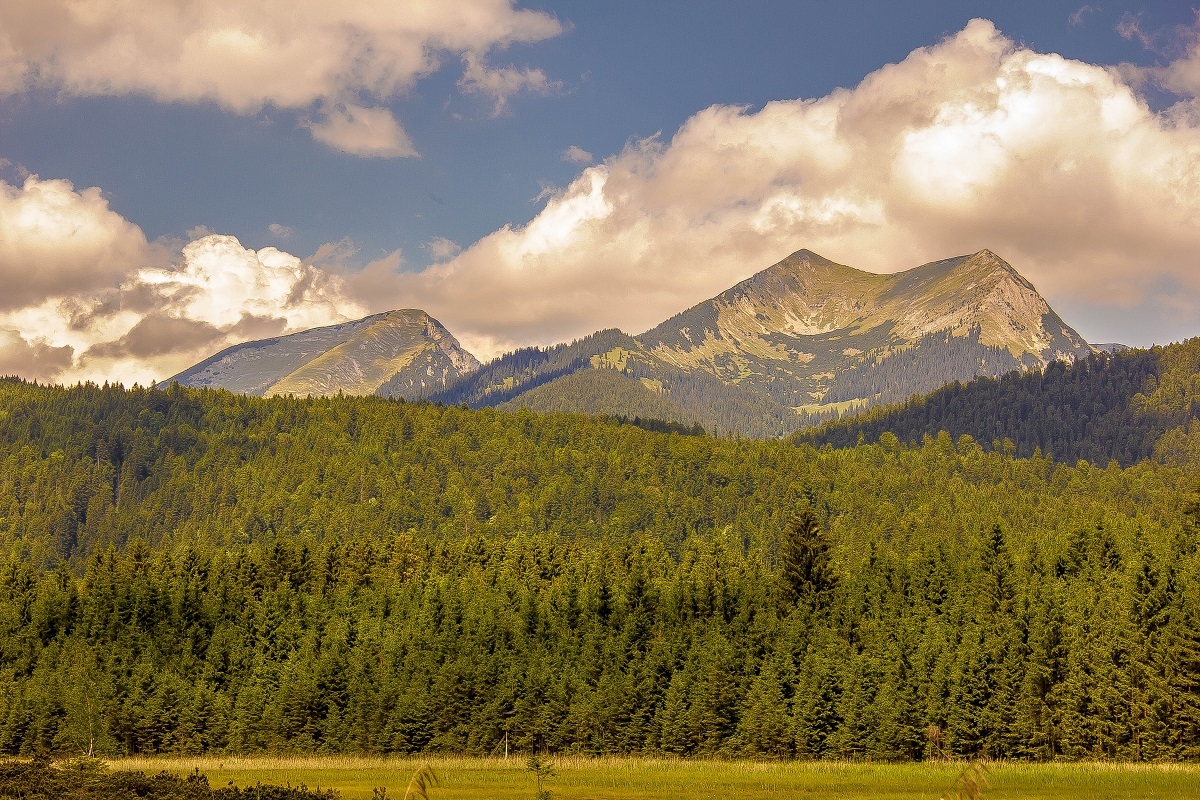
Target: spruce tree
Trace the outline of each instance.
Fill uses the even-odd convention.
[[[817,607],[824,607],[837,583],[830,560],[830,542],[821,529],[820,523],[810,501],[805,500],[791,517],[782,544],[781,553],[784,601],[790,606],[802,602],[811,602]]]

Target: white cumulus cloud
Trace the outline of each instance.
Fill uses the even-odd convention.
[[[138,272],[124,288],[149,287],[160,300],[160,308],[179,318],[204,322],[219,328],[233,327],[247,317],[283,320],[285,327],[292,330],[314,327],[344,318],[346,303],[342,293],[342,279],[303,262],[295,256],[272,247],[255,251],[244,247],[232,236],[210,235],[184,246],[181,263],[168,268],[145,269]],[[356,314],[362,309],[352,305],[349,310]]]
[[[427,248],[435,261],[443,261],[454,257],[462,250],[461,246],[449,239],[444,237],[435,237],[425,244],[426,249]]]
[[[0,306],[0,312],[23,306],[51,294],[114,287],[127,273],[151,262],[151,248],[141,230],[112,210],[102,192],[95,187],[77,191],[70,182],[63,180],[45,180],[30,174],[19,187],[0,180]]]
[[[406,133],[389,110],[381,108],[366,108],[350,104],[338,104],[306,124],[315,139],[337,150],[353,155],[365,157],[405,157],[418,155],[415,147]]]
[[[325,0],[169,0],[136,4],[123,0],[37,0],[0,0],[0,95],[42,86],[73,96],[140,94],[167,102],[213,102],[237,114],[253,114],[267,106],[316,112],[308,124],[317,140],[348,153],[369,156],[410,156],[417,152],[404,129],[383,104],[411,89],[420,79],[438,70],[447,57],[465,59],[464,90],[488,93],[501,111],[510,95],[520,90],[539,91],[552,84],[540,70],[507,68],[493,71],[483,64],[486,53],[517,43],[534,43],[560,34],[564,27],[547,13],[513,8],[513,0],[430,0],[329,2]]]

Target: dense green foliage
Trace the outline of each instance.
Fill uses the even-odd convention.
[[[229,786],[212,789],[207,777],[197,772],[183,778],[165,771],[152,776],[139,771],[110,771],[99,761],[83,759],[60,766],[44,761],[0,761],[0,798],[16,800],[131,800],[138,798],[145,800],[336,800],[337,794],[330,790],[310,790],[306,787],[261,785],[245,788]]]
[[[820,522],[809,501],[805,500],[790,520],[780,546],[780,555],[783,598],[787,604],[806,602],[822,607],[828,604],[829,596],[836,584],[836,576],[830,562],[830,543],[821,528]]]
[[[612,421],[354,398],[261,400],[217,392],[45,388],[4,380],[0,398],[0,752],[195,752],[200,751],[493,752],[506,738],[518,749],[906,759],[945,753],[1030,758],[1200,758],[1200,506],[1186,470],[1145,463],[1124,470],[985,452],[973,439],[942,434],[910,448],[894,442],[840,451],[772,442],[658,434]],[[811,591],[785,577],[784,562],[806,559]]]
[[[877,442],[885,432],[911,443],[944,430],[956,437],[965,433],[984,443],[1011,441],[1018,456],[1029,456],[1039,451],[1072,464],[1081,458],[1100,464],[1112,459],[1125,466],[1153,456],[1165,432],[1188,424],[1200,411],[1200,338],[1162,348],[1098,354],[1074,363],[1052,362],[1043,370],[1013,372],[998,379],[984,377],[968,382],[951,384],[926,396],[835,422],[796,435],[796,440],[819,446],[826,443],[849,448],[860,441]]]
[[[1019,360],[1006,347],[983,345],[981,329],[975,325],[966,336],[959,337],[945,331],[924,335],[906,347],[891,347],[869,351],[859,360],[853,362],[838,371],[836,383],[823,399],[823,403],[837,403],[866,397],[873,404],[889,404],[930,393],[945,385],[984,376],[993,378],[1040,363],[1027,353]]]
[[[630,425],[578,416],[544,417],[366,398],[258,399],[224,393],[183,390],[45,389],[5,380],[0,387],[0,547],[43,565],[65,560],[78,567],[95,550],[139,537],[153,548],[186,543],[229,545],[276,536],[308,535],[317,539],[363,533],[381,536],[458,537],[465,534],[549,533],[567,538],[649,534],[675,548],[691,533],[707,533],[738,521],[758,525],[781,517],[778,501],[793,483],[783,466],[803,460],[793,447],[758,446],[771,471],[741,463],[748,450],[733,442],[697,437],[657,436]]]

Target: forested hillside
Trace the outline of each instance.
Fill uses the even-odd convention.
[[[885,432],[911,443],[944,430],[956,437],[966,433],[987,446],[1009,440],[1018,456],[1031,456],[1036,450],[1072,464],[1079,458],[1102,464],[1111,459],[1125,465],[1156,456],[1186,463],[1200,453],[1187,454],[1188,427],[1200,412],[1200,338],[1164,347],[1092,355],[1072,363],[1052,362],[1043,370],[1010,373],[998,379],[983,378],[952,384],[925,396],[830,423],[795,435],[795,440],[819,446],[826,443],[847,448],[861,441],[876,443]]]
[[[516,350],[483,366],[474,373],[433,395],[432,399],[449,404],[465,403],[471,406],[496,405],[512,399],[522,393],[589,366],[592,358],[615,349],[632,350],[637,349],[637,342],[631,337],[618,329],[605,329],[573,342],[545,348],[529,347]]]
[[[41,387],[3,380],[0,393],[0,752],[199,752],[494,752],[504,741],[525,750],[909,759],[939,755],[1153,759],[1200,758],[1200,507],[1192,470],[1146,462],[1127,469],[1019,458],[942,434],[910,448],[891,442],[843,451],[780,443],[665,434],[587,417],[469,410],[372,398],[258,399],[211,391]]]

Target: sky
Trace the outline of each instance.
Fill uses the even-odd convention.
[[[394,308],[424,308],[483,360],[518,346],[566,341],[609,326],[637,334],[803,248],[858,268],[888,273],[989,247],[1032,281],[1064,319],[1090,341],[1146,346],[1200,335],[1200,14],[1187,2],[941,2],[474,0],[0,0],[0,373],[65,383],[87,380],[145,384],[166,378],[230,344],[335,323]]]

